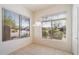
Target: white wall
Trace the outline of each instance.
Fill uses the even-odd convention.
[[[77,38],[78,40],[77,35],[77,7],[78,6],[74,5],[73,6],[72,13],[73,11],[72,16],[73,16],[72,19],[73,19],[72,26],[72,33],[73,31],[72,36],[72,40],[73,38],[72,43],[72,48],[73,54],[77,54],[78,50],[77,52]]]
[[[66,34],[67,38],[66,40],[55,40],[47,39],[49,40],[43,39],[42,38],[42,32],[41,34],[42,30],[41,32],[41,27],[33,27],[35,28],[34,31],[34,36],[35,34],[34,38],[34,42],[37,43],[41,44],[52,47],[56,48],[70,52],[72,51],[71,48],[71,33],[72,35],[71,30],[71,14],[72,10],[71,12],[72,6],[70,5],[57,5],[57,6],[46,9],[37,11],[36,13],[35,11],[35,21],[34,19],[35,22],[40,20],[39,19],[39,18],[46,15],[49,15],[62,12],[66,12],[67,14],[66,21],[67,31],[66,29],[67,36]]]
[[[73,18],[73,24],[72,22],[73,28],[73,34],[72,39],[73,37],[72,43],[72,47],[73,51],[72,49],[73,53],[74,54],[78,54],[79,56],[79,4],[74,4],[73,7],[72,11],[73,13],[72,17],[73,16],[72,20]]]
[[[21,5],[0,5],[0,54],[10,54],[8,53],[12,52],[17,49],[29,44],[32,42],[32,35],[31,36],[31,37],[20,39],[7,41],[6,42],[2,42],[2,8],[6,8],[7,9],[15,12],[22,15],[29,17],[31,21],[31,25],[32,23],[32,13],[27,9],[26,9]],[[32,31],[32,27],[30,25],[31,31]],[[32,34],[32,32],[30,33]]]

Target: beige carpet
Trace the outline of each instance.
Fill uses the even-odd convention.
[[[52,48],[45,46],[37,44],[31,44],[31,45],[24,47],[14,52],[10,53],[10,55],[71,55],[71,53],[66,52],[62,51]]]

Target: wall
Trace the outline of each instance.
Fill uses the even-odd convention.
[[[73,53],[74,54],[78,55],[77,54],[79,55],[79,42],[78,44],[79,40],[79,26],[78,28],[79,22],[79,16],[78,18],[79,14],[79,4],[74,4],[73,7],[72,12],[73,12],[72,16],[73,16],[72,20],[73,18],[73,24],[72,22],[73,28],[72,27],[73,31],[72,36],[73,34],[72,39],[73,37],[72,44],[73,42],[72,47],[73,51],[72,49]]]
[[[73,19],[72,17],[73,21],[72,25],[73,27],[72,28],[73,30],[72,33],[73,31],[72,35],[72,39],[73,39],[72,41],[73,45],[72,43],[72,48],[73,54],[77,54],[77,6],[75,5],[73,5],[73,11],[72,9],[73,15],[72,13]]]
[[[22,5],[18,5],[14,4],[16,5],[0,5],[0,54],[10,54],[8,53],[12,52],[17,49],[29,44],[32,42],[32,34],[31,37],[24,38],[22,39],[12,40],[4,42],[2,42],[2,8],[6,8],[7,9],[15,12],[22,15],[29,17],[31,20],[31,24],[29,24],[32,25],[32,13],[27,9],[25,9]],[[32,27],[30,26],[31,30],[31,35],[32,33]]]
[[[47,9],[40,10],[36,12],[35,13],[35,21],[34,19],[35,22],[39,21],[39,18],[43,16],[49,15],[62,12],[66,12],[67,15],[66,20],[66,27],[67,25],[66,29],[67,27],[66,34],[67,32],[66,37],[67,37],[66,40],[56,40],[46,39],[42,39],[42,32],[41,34],[42,31],[40,26],[38,27],[39,26],[34,27],[34,42],[37,43],[41,44],[52,47],[59,49],[64,50],[68,52],[69,52],[73,51],[71,49],[71,33],[72,35],[71,30],[71,14],[72,10],[71,12],[72,6],[70,5],[56,5],[55,7],[51,7]]]

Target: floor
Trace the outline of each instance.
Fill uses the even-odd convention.
[[[59,50],[49,47],[37,44],[31,44],[31,45],[24,47],[14,52],[10,53],[10,55],[71,55],[71,53],[66,52]]]

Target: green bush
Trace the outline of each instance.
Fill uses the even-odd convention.
[[[42,32],[42,36],[45,38],[47,38],[48,34],[48,32],[44,30]]]
[[[48,33],[51,35],[48,35],[52,38],[57,39],[62,39],[64,33],[58,29],[52,29],[51,31],[50,29]]]
[[[53,38],[58,39],[62,39],[63,35],[63,32],[62,31],[58,31],[53,34]]]

